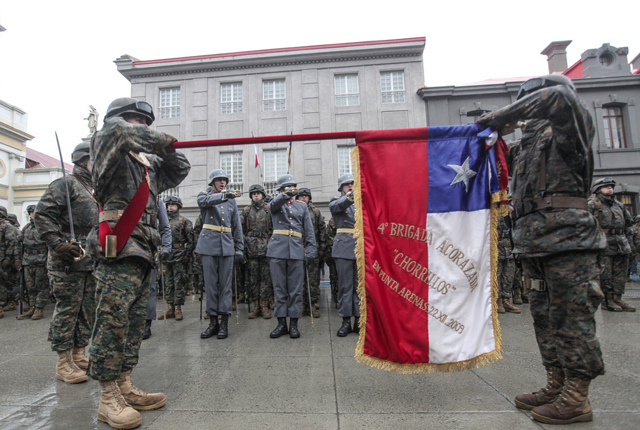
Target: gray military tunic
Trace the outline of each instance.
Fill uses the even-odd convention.
[[[272,218],[273,234],[269,241],[267,255],[270,259],[270,265],[275,303],[274,311],[276,317],[300,318],[302,313],[302,298],[304,269],[305,247],[307,257],[315,259],[317,252],[315,235],[307,204],[297,201],[282,192],[269,203]],[[291,234],[280,234],[277,232],[291,232]]]
[[[206,311],[211,317],[220,314],[231,314],[232,306],[232,278],[235,252],[244,250],[243,234],[237,205],[234,199],[227,199],[220,193],[211,194],[201,191],[196,199],[202,213],[203,227],[198,238],[195,252],[201,254],[206,292]],[[219,231],[220,227],[224,228],[225,232]]]
[[[159,198],[157,203],[158,211],[158,230],[160,234],[162,242],[162,249],[171,252],[172,246],[172,239],[171,230],[165,206]],[[156,314],[157,294],[156,289],[158,268],[154,265],[151,272],[151,283],[149,299],[147,310],[147,320],[156,320]]]
[[[357,267],[355,253],[356,240],[351,233],[340,232],[340,229],[349,229],[353,230],[355,225],[355,208],[353,200],[344,195],[340,197],[335,197],[331,199],[329,206],[335,224],[338,231],[334,239],[332,251],[332,256],[335,262],[338,275],[338,297],[339,315],[343,317],[360,316],[360,300],[357,293],[358,280],[357,273]]]

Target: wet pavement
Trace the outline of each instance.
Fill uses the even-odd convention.
[[[277,320],[248,320],[246,305],[239,305],[239,327],[234,314],[230,319],[230,336],[227,340],[200,339],[199,335],[209,322],[199,320],[199,303],[195,297],[187,297],[183,321],[153,322],[153,336],[142,344],[139,364],[133,373],[135,383],[145,390],[164,392],[169,400],[160,410],[144,412],[142,428],[157,429],[225,428],[230,429],[268,428],[283,429],[520,429],[559,428],[534,422],[528,413],[514,407],[514,395],[537,390],[545,384],[545,374],[540,362],[528,305],[522,305],[523,313],[500,315],[505,354],[504,359],[492,365],[461,373],[426,375],[405,375],[378,370],[356,363],[353,357],[357,339],[356,334],[339,339],[335,333],[342,322],[331,302],[327,285],[323,282],[321,318],[315,320],[313,329],[309,316],[300,321],[301,339],[269,339],[269,332],[275,328]],[[96,418],[100,387],[94,380],[72,386],[55,380],[56,355],[46,341],[49,321],[54,308],[49,305],[41,321],[16,321],[16,311],[8,312],[0,322],[0,429],[110,429]],[[594,413],[594,422],[571,425],[570,429],[640,428],[640,313],[612,313],[598,310],[597,327],[606,366],[606,374],[592,382],[590,398]],[[631,282],[627,288],[627,301],[636,307],[640,306],[640,282]],[[165,305],[159,300],[158,310]]]

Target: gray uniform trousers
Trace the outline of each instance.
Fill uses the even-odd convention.
[[[232,278],[234,262],[234,256],[227,257],[217,256],[202,255],[202,261],[205,285],[206,287],[206,311],[211,316],[227,314],[232,314]]]
[[[275,301],[274,311],[277,318],[284,317],[297,318],[301,318],[302,314],[302,302],[303,280],[305,271],[303,260],[299,260],[270,258],[270,265]]]
[[[341,258],[334,258],[338,275],[338,305],[339,315],[342,317],[360,316],[360,300],[357,291],[358,282],[357,269],[357,264],[356,260],[345,259]]]

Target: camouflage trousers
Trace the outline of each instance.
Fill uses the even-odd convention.
[[[121,372],[133,370],[138,361],[147,311],[150,288],[152,266],[143,258],[131,257],[111,262],[98,261],[94,274],[96,278],[98,304],[96,320],[89,351],[89,367],[86,374],[95,380],[104,381],[115,380]]]
[[[202,264],[201,257],[199,254],[194,253],[194,257],[192,261],[193,284],[195,291],[199,291],[201,287],[204,288],[204,280]]]
[[[248,278],[249,287],[251,291],[251,298],[253,301],[266,302],[274,295],[271,277],[269,258],[265,257],[260,257],[258,258],[250,258],[247,260],[246,267]]]
[[[598,252],[574,251],[537,258],[522,258],[523,271],[534,279],[542,279],[546,281],[546,290],[540,291],[532,289],[529,294],[530,303],[536,337],[544,365],[562,368],[565,374],[585,380],[591,380],[604,373],[604,365],[599,342],[596,336],[595,314],[604,297],[599,285],[598,278],[601,269],[598,263]]]
[[[245,267],[246,267],[244,263],[238,264],[234,263],[233,267],[232,280],[232,299],[241,303],[245,303],[245,296],[247,295],[247,291],[245,291]]]
[[[27,304],[31,307],[44,308],[48,302],[49,298],[49,280],[46,267],[44,266],[24,266],[24,279],[25,287],[27,291],[29,300]]]
[[[307,280],[307,272],[305,275],[303,286],[303,305],[307,307],[309,300],[309,288],[308,284],[311,283],[311,288],[310,292],[312,305],[318,303],[320,295],[320,274],[319,259],[312,259],[306,267],[305,267],[308,273],[308,283]]]
[[[83,347],[88,346],[95,319],[96,307],[96,281],[91,272],[84,271],[72,272],[67,274],[63,271],[48,271],[56,301],[55,309],[50,325],[48,337],[53,351],[64,351],[76,347]]]
[[[186,276],[182,262],[178,262],[176,263],[163,263],[162,267],[164,279],[165,296],[164,298],[168,304],[179,305],[184,305],[185,299],[185,286],[189,278]]]
[[[499,259],[498,262],[497,272],[497,276],[499,284],[499,299],[511,299],[512,295],[512,291],[514,282],[515,272],[515,261],[512,259]]]
[[[7,305],[9,294],[7,291],[7,281],[5,272],[0,268],[0,307],[3,307]]]
[[[629,254],[619,254],[617,255],[607,256],[601,255],[600,259],[603,269],[600,279],[602,289],[605,294],[610,293],[624,295],[629,261]]]

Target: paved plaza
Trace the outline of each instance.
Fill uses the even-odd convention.
[[[329,286],[323,281],[321,318],[315,320],[313,329],[309,316],[300,322],[301,339],[269,339],[278,320],[248,320],[246,305],[239,305],[239,327],[234,314],[230,319],[230,336],[227,340],[200,339],[199,335],[209,322],[199,320],[199,303],[195,297],[187,297],[183,321],[155,321],[152,326],[153,336],[142,344],[139,365],[132,374],[138,386],[149,391],[161,391],[168,396],[167,404],[159,410],[144,412],[142,428],[155,429],[491,429],[526,429],[559,428],[534,422],[528,413],[517,409],[512,401],[515,395],[536,390],[544,385],[545,377],[534,337],[529,306],[524,304],[522,314],[500,314],[505,353],[503,359],[495,364],[462,373],[405,375],[373,369],[355,362],[356,334],[339,339],[335,333],[342,322],[331,302]],[[0,429],[110,429],[96,420],[100,386],[94,380],[72,386],[55,380],[55,365],[57,358],[46,339],[53,306],[49,305],[42,321],[16,321],[16,311],[6,313],[0,324]],[[606,366],[606,375],[597,378],[591,387],[590,399],[594,410],[594,422],[567,426],[571,429],[640,429],[640,313],[612,313],[598,310],[596,320]],[[628,283],[626,299],[633,306],[640,306],[640,281]],[[159,300],[158,310],[166,305]]]

